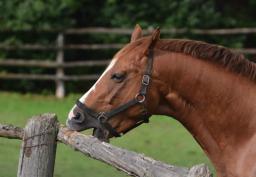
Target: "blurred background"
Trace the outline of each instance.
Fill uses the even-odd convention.
[[[102,72],[112,57],[124,44],[129,42],[132,29],[136,24],[140,24],[144,30],[145,34],[149,33],[158,25],[161,29],[161,38],[185,38],[204,41],[226,46],[244,54],[249,60],[256,61],[256,10],[256,0],[228,0],[224,1],[218,0],[149,0],[145,1],[129,0],[82,0],[78,1],[72,0],[0,0],[0,123],[10,123],[23,127],[30,116],[46,112],[53,112],[57,114],[60,122],[64,123],[68,112],[76,100],[92,85]],[[176,121],[166,117],[154,116],[150,124],[143,125],[119,139],[113,139],[111,143],[124,148],[145,154],[156,159],[175,165],[190,167],[194,164],[203,163],[208,164],[213,172],[211,164],[200,148],[187,131]],[[71,176],[78,177],[86,176],[97,177],[121,177],[125,175],[109,166],[83,156],[64,146],[59,143],[56,162],[55,177],[67,177]],[[8,177],[15,176],[18,162],[20,141],[0,139],[0,177]]]

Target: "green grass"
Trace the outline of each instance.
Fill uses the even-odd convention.
[[[150,123],[142,125],[121,138],[111,140],[111,144],[144,154],[155,159],[171,164],[176,165],[190,167],[196,164],[205,163],[212,167],[209,161],[198,145],[193,139],[191,135],[187,132],[183,126],[173,119],[161,116],[155,116],[151,118]],[[66,116],[72,106],[79,95],[70,95],[61,101],[51,96],[23,95],[12,93],[0,92],[0,123],[5,124],[12,124],[23,127],[29,118],[35,115],[47,112],[52,112],[57,114],[60,122],[64,124],[66,119]],[[55,177],[82,177],[86,176],[95,177],[124,177],[126,175],[109,166],[85,156],[75,151],[64,145],[59,143],[58,145],[55,169]],[[11,177],[16,176],[19,155],[20,141],[18,140],[11,140],[0,138],[0,177]]]

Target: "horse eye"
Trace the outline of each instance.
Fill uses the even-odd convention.
[[[126,74],[124,73],[114,73],[113,75],[112,73],[111,79],[118,83],[122,82],[125,78]]]

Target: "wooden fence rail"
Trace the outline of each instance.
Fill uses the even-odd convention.
[[[198,29],[180,28],[163,28],[162,30],[161,28],[161,33],[166,34],[182,34],[187,33],[201,35],[225,35],[244,34],[255,34],[256,32],[256,28],[236,28],[216,29]],[[133,29],[123,28],[106,28],[102,27],[94,28],[96,27],[91,27],[91,28],[71,29],[64,30],[65,35],[66,34],[86,34],[95,33],[116,34],[129,35],[132,33]],[[153,27],[149,27],[149,28],[143,31],[147,34],[152,32],[154,28]]]
[[[16,50],[40,50],[44,51],[51,50],[55,51],[58,50],[96,50],[101,50],[106,49],[104,50],[115,49],[119,49],[123,47],[125,45],[123,44],[71,44],[60,47],[53,45],[32,44],[25,44],[13,45],[0,43],[0,49],[7,50],[11,50],[9,51]]]
[[[35,32],[39,33],[44,32],[56,33],[60,33],[72,35],[91,34],[101,34],[99,33],[108,34],[129,35],[130,35],[133,30],[134,29],[128,28],[116,28],[96,27],[87,27],[85,28],[57,29],[48,29],[50,28],[44,29],[21,29],[17,30],[9,29],[0,29],[0,32]],[[166,34],[182,34],[186,33],[202,35],[225,35],[244,34],[255,34],[256,32],[256,28],[252,27],[231,28],[213,29],[200,29],[180,28],[176,28],[170,27],[172,28],[163,28],[161,29],[161,33]],[[152,32],[154,28],[152,27],[147,27],[149,28],[144,30],[145,34]]]
[[[43,32],[56,33],[57,36],[54,44],[47,45],[39,44],[10,44],[0,43],[0,49],[10,51],[22,50],[33,51],[56,51],[56,57],[55,62],[45,59],[38,60],[14,59],[0,59],[0,66],[7,67],[30,67],[51,68],[56,70],[55,75],[29,74],[21,73],[17,74],[13,73],[0,73],[0,79],[15,79],[22,80],[20,79],[37,80],[48,80],[55,81],[56,88],[55,91],[57,98],[63,98],[65,94],[65,81],[77,81],[82,80],[86,81],[91,80],[97,80],[98,76],[97,74],[89,75],[65,75],[65,68],[80,67],[85,67],[106,66],[110,60],[90,60],[82,61],[66,62],[64,54],[66,50],[108,50],[113,49],[117,50],[124,46],[124,44],[117,43],[107,44],[65,44],[65,35],[73,35],[96,34],[104,33],[104,34],[127,35],[132,33],[132,29],[124,28],[108,28],[100,27],[96,28],[92,27],[87,28],[75,29],[56,29],[22,30],[15,31],[15,30],[4,29],[0,30],[0,32],[39,32],[37,33]],[[256,28],[242,28],[220,29],[193,29],[183,28],[179,29],[175,28],[165,28],[161,29],[161,33],[166,34],[183,34],[187,33],[201,35],[239,35],[256,34]],[[241,53],[250,54],[256,55],[256,48],[241,48],[239,49],[233,49],[233,50]],[[148,33],[152,32],[153,28],[149,28],[144,31]]]
[[[105,59],[99,60],[93,60],[79,61],[58,63],[53,61],[51,61],[48,59],[44,60],[46,61],[34,60],[16,59],[8,59],[6,60],[0,60],[0,66],[13,66],[28,67],[32,67],[51,68],[57,68],[61,67],[63,68],[82,67],[101,66],[106,66],[109,62],[110,60]]]
[[[169,165],[137,153],[120,148],[107,143],[102,142],[93,137],[84,135],[80,133],[70,130],[62,126],[58,126],[56,115],[52,114],[44,114],[39,116],[35,116],[29,120],[24,130],[20,128],[10,125],[0,125],[0,137],[21,139],[23,140],[21,148],[19,164],[17,177],[26,177],[30,176],[37,177],[52,177],[53,175],[55,157],[56,147],[56,139],[61,142],[69,146],[87,156],[98,160],[108,164],[122,171],[131,176],[146,177],[210,177],[211,175],[209,169],[204,165],[197,165],[191,168],[179,167]]]
[[[86,75],[78,75],[60,76],[56,77],[56,75],[38,74],[17,74],[10,73],[6,74],[0,74],[0,79],[15,80],[19,79],[36,80],[48,80],[55,81],[59,80],[64,81],[86,81],[97,80],[99,77],[100,76],[96,74]]]

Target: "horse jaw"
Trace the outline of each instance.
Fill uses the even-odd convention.
[[[111,138],[110,135],[109,131],[102,129],[98,128],[94,128],[93,131],[93,136],[97,138],[101,141],[109,143],[109,139]]]

